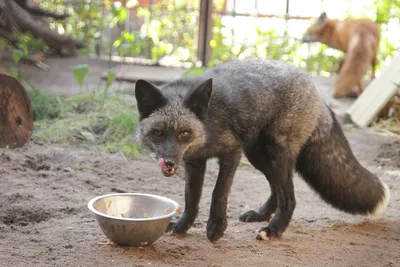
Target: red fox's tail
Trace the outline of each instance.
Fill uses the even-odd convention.
[[[378,215],[383,212],[388,204],[390,197],[389,188],[376,176],[361,165],[355,157],[343,132],[340,126],[333,115],[333,111],[330,111],[332,119],[331,129],[328,130],[322,123],[306,145],[302,150],[296,164],[296,169],[307,183],[320,195],[322,199],[336,208],[352,214],[373,215]]]
[[[352,38],[349,47],[345,61],[342,66],[338,77],[336,81],[335,89],[333,93],[333,97],[336,98],[343,97],[349,94],[356,85],[360,90],[362,87],[362,80],[370,65],[373,60],[376,41],[373,36],[366,32],[360,32]]]

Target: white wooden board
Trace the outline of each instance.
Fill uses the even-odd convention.
[[[187,71],[187,69],[177,68],[170,68],[159,66],[144,66],[128,64],[120,65],[115,67],[116,77],[115,77],[117,81],[131,82],[134,83],[139,79],[144,79],[157,85],[159,85],[180,77]],[[107,79],[108,74],[108,70],[105,70],[102,75],[102,79]]]
[[[382,73],[379,78],[372,81],[364,91],[356,100],[347,112],[354,123],[362,127],[366,127],[371,124],[379,113],[394,96],[399,88],[395,85],[400,83],[400,53],[397,54],[389,65]]]

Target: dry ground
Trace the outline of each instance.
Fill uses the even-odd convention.
[[[146,155],[128,159],[119,154],[106,154],[92,148],[67,145],[52,145],[44,143],[29,143],[24,148],[13,150],[0,150],[0,266],[400,266],[400,145],[392,138],[379,136],[362,130],[354,130],[346,133],[355,154],[362,164],[375,173],[390,186],[392,197],[388,210],[383,216],[373,219],[348,215],[332,208],[323,202],[299,177],[295,176],[295,189],[297,205],[292,222],[281,240],[270,242],[255,240],[255,231],[264,223],[240,223],[238,216],[249,209],[257,209],[269,195],[269,188],[266,179],[249,165],[243,163],[237,171],[229,200],[229,225],[224,237],[214,245],[207,241],[205,231],[212,191],[219,168],[214,160],[209,162],[199,216],[194,226],[185,237],[163,236],[150,248],[124,248],[97,244],[106,240],[93,216],[85,206],[92,197],[113,192],[142,192],[158,194],[174,199],[184,207],[184,183],[182,173],[168,179],[161,175],[155,161]]]

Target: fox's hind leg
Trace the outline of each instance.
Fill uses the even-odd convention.
[[[372,59],[371,66],[372,70],[371,71],[371,80],[375,79],[375,70],[377,62],[377,57],[375,54]]]
[[[277,207],[277,197],[276,192],[274,187],[270,184],[271,194],[267,201],[260,207],[258,212],[254,210],[251,210],[246,212],[239,217],[239,220],[243,222],[256,222],[269,221],[272,215],[276,211]]]
[[[245,149],[245,153],[249,160],[255,168],[261,171],[266,177],[272,189],[272,193],[270,197],[258,213],[251,211],[246,213],[241,216],[246,221],[261,221],[268,218],[275,211],[274,215],[270,221],[268,227],[262,227],[259,231],[257,238],[262,239],[280,238],[290,222],[296,203],[292,179],[295,162],[295,158],[290,152],[289,148],[277,143],[271,136],[262,135],[258,142],[252,146]]]
[[[336,71],[336,74],[339,74],[342,68],[344,63],[345,63],[345,58],[343,58],[339,60],[338,67]]]

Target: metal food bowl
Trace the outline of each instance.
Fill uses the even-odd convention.
[[[166,230],[171,219],[177,212],[180,208],[178,203],[168,198],[150,194],[138,193],[119,193],[115,194],[110,194],[97,197],[90,200],[87,207],[95,214],[96,219],[99,224],[102,231],[109,240],[121,246],[147,246],[152,244],[160,238]]]

